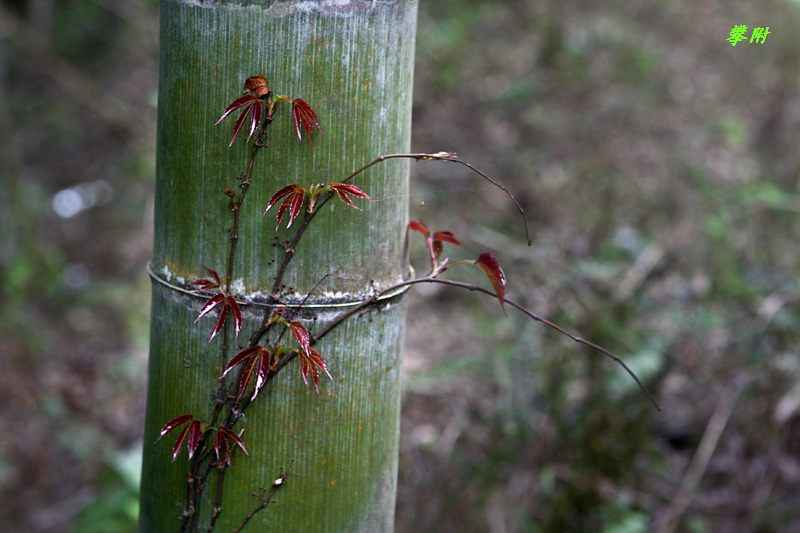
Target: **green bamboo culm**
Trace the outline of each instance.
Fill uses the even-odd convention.
[[[150,268],[157,279],[153,286],[150,357],[140,521],[140,532],[179,532],[186,499],[187,451],[171,462],[177,430],[155,443],[162,425],[177,416],[189,413],[205,421],[215,406],[214,394],[224,365],[221,344],[228,342],[228,359],[244,346],[264,314],[260,307],[243,305],[244,327],[237,340],[230,334],[207,343],[217,312],[194,323],[205,300],[173,288],[190,289],[192,280],[209,277],[206,266],[224,275],[230,250],[231,204],[223,189],[237,189],[252,149],[244,131],[229,149],[236,113],[217,126],[213,125],[250,76],[264,74],[273,93],[302,98],[315,109],[324,133],[315,132],[312,145],[298,141],[289,105],[279,104],[252,173],[252,181],[242,210],[231,287],[239,301],[265,301],[285,250],[272,244],[276,225],[274,209],[262,217],[271,194],[286,185],[336,182],[378,155],[409,151],[416,12],[415,1],[326,0],[161,0],[160,72],[154,253]],[[242,531],[324,532],[393,530],[399,427],[400,380],[406,309],[402,295],[386,303],[381,311],[354,317],[328,334],[316,347],[327,362],[333,381],[323,375],[319,395],[304,385],[297,360],[290,362],[262,391],[233,429],[242,434],[251,456],[236,451],[224,477],[221,507],[214,531],[233,532],[259,504],[260,487],[269,488],[282,471],[289,474],[268,507],[256,514]],[[304,322],[312,334],[342,310],[334,305],[358,301],[407,277],[408,160],[396,159],[375,166],[351,181],[376,201],[356,200],[363,212],[336,201],[328,202],[310,224],[286,273],[284,296],[308,296]],[[215,508],[216,472],[207,478],[199,511],[198,530],[205,532]],[[293,233],[280,228],[281,243]],[[291,345],[291,335],[284,335],[282,342]]]

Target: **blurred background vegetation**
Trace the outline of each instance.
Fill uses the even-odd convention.
[[[800,255],[796,249],[800,227],[800,95],[800,5],[797,1],[729,2],[714,0],[547,2],[543,0],[431,0],[420,2],[413,146],[420,151],[454,150],[512,189],[527,211],[535,242],[527,248],[518,214],[502,193],[451,164],[414,164],[410,216],[461,238],[465,247],[447,249],[453,260],[491,250],[505,268],[513,297],[539,314],[621,355],[658,397],[664,411],[658,413],[614,362],[511,311],[506,319],[490,299],[441,288],[422,288],[411,297],[396,526],[399,532],[716,531],[790,532],[800,530]],[[23,532],[127,532],[135,528],[148,342],[149,284],[144,269],[150,253],[154,167],[158,32],[156,0],[4,0],[0,5],[0,520],[0,530]],[[763,44],[727,43],[728,32],[737,24],[771,29]],[[425,254],[412,238],[412,261],[422,270]]]

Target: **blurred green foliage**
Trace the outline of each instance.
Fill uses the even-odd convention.
[[[467,248],[450,254],[455,259],[489,249],[501,259],[514,299],[579,335],[616,352],[655,392],[665,411],[657,414],[627,375],[611,361],[533,322],[496,316],[489,302],[437,292],[412,307],[410,361],[397,526],[402,531],[657,531],[675,511],[678,522],[661,531],[791,531],[800,525],[800,513],[782,512],[780,503],[798,488],[791,469],[799,464],[791,438],[798,426],[795,386],[799,374],[783,365],[797,358],[800,260],[793,245],[800,230],[798,197],[800,161],[793,146],[799,128],[792,111],[798,104],[797,42],[792,37],[799,15],[796,3],[732,4],[714,1],[631,4],[611,0],[589,4],[524,0],[484,3],[452,0],[421,5],[414,143],[418,149],[454,150],[509,187],[521,199],[535,230],[535,245],[526,251],[517,213],[486,187],[450,169],[418,166],[424,207],[412,201],[411,217],[454,232]],[[742,391],[684,510],[674,504],[716,407],[726,405],[740,378],[750,383]],[[725,40],[734,24],[771,27],[765,44],[731,47]]]
[[[0,4],[0,161],[0,293],[0,432],[11,437],[0,442],[0,530],[44,532],[133,531],[136,522],[139,467],[121,467],[141,455],[135,445],[141,434],[149,311],[149,283],[143,269],[151,247],[148,200],[152,195],[154,122],[155,112],[148,99],[155,86],[157,42],[147,39],[156,32],[155,3],[87,1],[45,2],[30,0]]]
[[[99,472],[96,481],[98,495],[96,499],[82,509],[76,517],[71,529],[72,533],[126,533],[138,530],[139,500],[139,488],[142,451],[140,446],[125,452],[115,452],[111,453],[106,467]]]

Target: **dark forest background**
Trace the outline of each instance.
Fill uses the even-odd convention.
[[[620,368],[604,357],[512,312],[505,318],[488,298],[435,287],[415,291],[411,298],[405,377],[397,532],[721,531],[788,532],[800,530],[800,149],[800,4],[795,1],[726,2],[721,0],[603,1],[589,2],[430,0],[420,2],[413,147],[419,151],[453,150],[509,187],[527,210],[535,244],[527,248],[518,215],[502,193],[454,165],[423,163],[412,165],[411,217],[457,234],[465,248],[449,252],[453,260],[491,250],[505,268],[512,296],[541,315],[621,355],[657,395],[664,412],[657,412]],[[158,32],[156,0],[5,0],[0,8],[0,530],[20,532],[127,532],[135,529],[148,344],[150,284],[145,271],[152,239]],[[731,28],[740,24],[771,29],[763,44],[726,42]],[[412,262],[424,267],[424,250],[412,246]]]

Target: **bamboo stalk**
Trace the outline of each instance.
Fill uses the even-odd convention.
[[[231,203],[221,190],[238,186],[236,179],[246,167],[251,146],[239,139],[229,148],[233,120],[214,126],[225,107],[241,93],[244,79],[263,73],[274,93],[303,98],[316,109],[324,134],[314,136],[314,146],[298,141],[288,106],[278,109],[268,131],[268,148],[259,152],[246,202],[242,205],[231,292],[239,301],[267,301],[284,248],[272,246],[276,223],[272,212],[261,218],[270,196],[284,185],[336,182],[382,153],[408,152],[416,13],[414,2],[273,2],[214,2],[162,0],[155,244],[151,269],[163,282],[154,282],[140,531],[178,531],[186,499],[187,458],[185,451],[172,463],[171,435],[154,445],[160,428],[170,419],[188,412],[204,418],[216,405],[212,393],[222,372],[221,338],[207,342],[216,315],[193,322],[205,301],[168,286],[190,289],[189,281],[208,276],[204,266],[224,272],[230,248]],[[316,346],[325,358],[334,381],[321,382],[319,397],[302,383],[298,361],[291,361],[263,390],[234,430],[242,431],[251,456],[236,453],[223,479],[222,509],[214,530],[233,531],[262,503],[258,496],[272,492],[273,502],[252,516],[242,531],[391,531],[393,524],[399,428],[400,370],[405,331],[405,303],[401,295],[376,314],[355,317],[338,327]],[[408,161],[396,159],[370,169],[353,182],[375,199],[360,212],[338,202],[329,202],[313,220],[286,272],[286,299],[302,300],[327,273],[348,279],[329,277],[309,296],[303,321],[313,333],[342,310],[325,305],[364,299],[406,277],[406,248]],[[263,308],[243,306],[244,328],[237,345],[229,331],[228,356],[235,353],[261,321]],[[204,505],[200,512],[199,529],[211,522],[217,476],[213,471],[206,481]],[[284,472],[287,480],[275,491],[269,487]],[[281,240],[291,235],[280,229]]]

